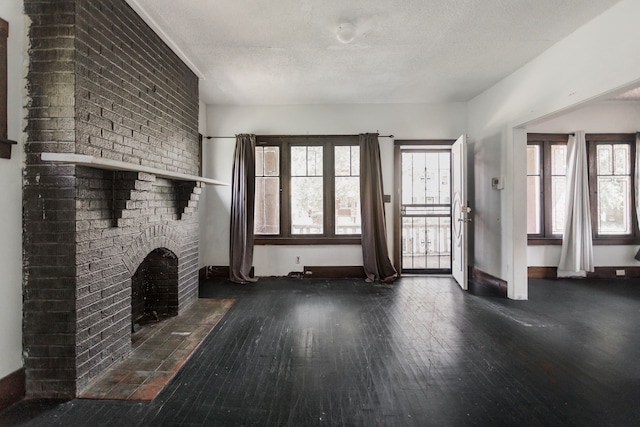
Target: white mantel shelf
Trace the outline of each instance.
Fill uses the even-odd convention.
[[[41,153],[41,160],[66,164],[71,164],[90,167],[100,169],[121,171],[140,172],[152,174],[158,177],[174,180],[187,181],[196,181],[211,185],[227,186],[230,184],[224,182],[208,178],[168,171],[161,169],[144,166],[125,162],[102,158],[97,158],[93,156],[69,153]]]

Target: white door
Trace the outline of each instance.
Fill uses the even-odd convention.
[[[467,225],[470,220],[470,208],[468,207],[466,187],[466,137],[462,134],[452,146],[451,155],[452,208],[452,274],[454,278],[464,290],[468,290],[467,231]]]

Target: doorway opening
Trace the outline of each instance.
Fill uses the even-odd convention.
[[[423,142],[407,144],[408,141],[395,141],[403,144],[395,146],[396,168],[396,175],[399,185],[396,205],[395,262],[401,273],[410,274],[452,274],[452,224],[451,145],[452,141]]]

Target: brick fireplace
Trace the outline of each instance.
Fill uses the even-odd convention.
[[[200,160],[198,136],[198,79],[190,70],[129,7],[124,0],[24,0],[25,10],[31,21],[27,90],[28,94],[25,154],[23,222],[24,284],[23,347],[28,397],[74,398],[111,365],[127,356],[131,350],[131,330],[155,312],[158,318],[175,315],[197,299],[198,272],[198,227],[197,204],[202,185],[195,180],[175,179],[158,174],[42,161],[41,153],[72,153],[184,175],[198,175]],[[155,304],[152,308],[144,307],[146,300]]]

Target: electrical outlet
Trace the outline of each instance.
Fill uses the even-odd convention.
[[[296,262],[296,264],[300,264],[300,256],[296,256],[295,264]]]
[[[620,269],[615,271],[616,276],[621,277],[626,275],[626,271],[624,269]]]

